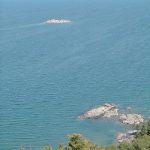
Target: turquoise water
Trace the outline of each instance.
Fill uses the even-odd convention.
[[[137,112],[141,113],[147,117],[150,116],[150,0],[144,0],[69,0],[8,0],[0,1],[0,150],[15,150],[21,145],[27,146],[32,145],[33,149],[37,150],[45,145],[50,144],[56,147],[58,143],[66,143],[66,135],[73,133],[80,133],[99,144],[113,144],[116,133],[127,128],[119,123],[109,120],[81,121],[77,120],[77,116],[92,107],[108,102],[112,102],[124,107],[130,106]],[[60,18],[73,20],[71,24],[53,25],[45,25],[40,23],[52,18]]]

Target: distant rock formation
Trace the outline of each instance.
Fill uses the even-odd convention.
[[[61,20],[55,19],[51,19],[49,20],[48,20],[44,23],[49,24],[59,24],[70,23],[71,21],[70,20],[60,19]]]
[[[118,120],[124,124],[135,125],[137,125],[144,122],[144,118],[141,115],[137,114],[127,114],[123,113],[125,114],[119,112],[119,110],[116,105],[112,104],[103,104],[105,105],[95,108],[94,108],[86,112],[82,115],[77,118],[84,120],[82,119],[94,119],[103,118],[101,117],[106,118],[111,118],[115,117]]]
[[[104,104],[104,105],[97,108],[92,109],[84,113],[83,115],[79,116],[80,119],[84,119],[97,118],[103,117],[108,118],[120,115],[118,114],[118,110],[115,105],[111,104]]]

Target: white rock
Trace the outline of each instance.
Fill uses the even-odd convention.
[[[51,24],[59,24],[70,23],[71,21],[70,20],[60,19],[61,20],[55,19],[51,19],[49,20],[48,20],[44,23]]]
[[[79,119],[85,119],[100,118],[100,117],[109,118],[115,117],[118,120],[124,124],[136,125],[144,122],[144,120],[142,116],[138,114],[124,114],[120,113],[118,108],[115,105],[111,104],[104,104],[104,105],[97,108],[92,109],[84,113],[83,115],[79,116]]]
[[[84,114],[78,117],[81,119],[94,118],[105,117],[109,118],[114,116],[118,116],[118,110],[115,105],[108,104],[104,104],[104,105],[97,108],[92,109],[84,113]]]
[[[136,125],[144,122],[144,120],[142,116],[138,114],[126,114],[128,115],[123,114],[119,116],[121,117],[119,119],[122,123],[127,124],[134,125],[135,124]]]
[[[119,133],[117,136],[117,140],[119,143],[126,142],[130,142],[134,140],[135,139],[135,135],[130,134],[126,133]]]

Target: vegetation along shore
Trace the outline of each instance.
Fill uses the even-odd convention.
[[[150,119],[149,121],[136,125],[133,128],[135,129],[130,133],[131,132],[126,133],[126,137],[129,133],[129,135],[134,135],[134,138],[132,138],[129,140],[123,140],[122,142],[118,143],[108,146],[104,146],[98,145],[83,137],[82,135],[78,134],[73,134],[68,136],[68,141],[67,145],[62,144],[58,145],[58,146],[57,150],[150,150]],[[54,149],[50,146],[46,146],[41,149],[38,150],[52,150]],[[28,148],[20,146],[19,150],[32,150],[32,147]]]

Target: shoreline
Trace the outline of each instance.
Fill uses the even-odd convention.
[[[116,121],[121,123],[122,124],[127,125],[132,127],[133,126],[141,125],[141,124],[145,123],[145,121],[144,117],[140,114],[132,113],[127,111],[123,113],[123,112],[117,105],[113,104],[105,103],[105,104],[98,107],[93,108],[83,113],[82,115],[78,116],[78,119],[82,120],[91,119],[97,119],[95,120],[102,119],[113,119],[113,121]],[[124,133],[120,133],[118,132],[116,137],[116,141],[119,143],[126,142],[124,141],[128,142],[133,141],[135,139],[135,135],[140,131],[136,130],[131,130],[133,129],[129,130]],[[127,108],[127,110],[131,110],[131,108]]]

